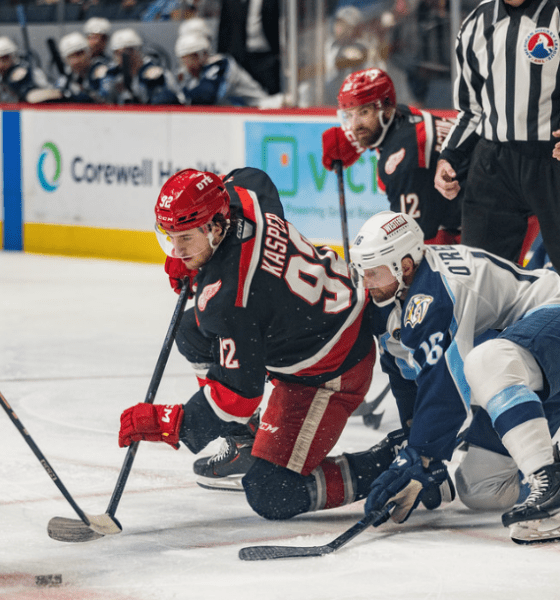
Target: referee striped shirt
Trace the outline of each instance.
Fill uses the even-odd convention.
[[[454,103],[460,112],[456,124],[446,139],[441,156],[455,164],[461,155],[469,154],[479,137],[496,142],[525,141],[552,141],[551,132],[560,128],[560,0],[531,0],[516,8],[504,4],[503,0],[485,0],[464,21],[457,39],[456,54],[458,75],[454,85]]]

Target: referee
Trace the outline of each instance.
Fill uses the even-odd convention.
[[[448,199],[455,198],[460,187],[456,179],[456,167],[464,157],[472,156],[465,192],[462,225],[462,243],[481,248],[514,261],[518,259],[527,228],[527,218],[533,214],[538,217],[545,246],[556,270],[560,271],[560,143],[554,139],[560,137],[560,0],[485,0],[463,22],[457,41],[456,52],[458,74],[454,88],[454,96],[459,115],[443,146],[434,181],[436,189]]]

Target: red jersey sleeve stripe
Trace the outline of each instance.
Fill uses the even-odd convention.
[[[218,417],[227,422],[234,421],[248,421],[261,403],[263,396],[261,395],[254,398],[246,398],[234,392],[222,384],[214,380],[207,379],[204,389],[205,395]]]
[[[263,220],[260,210],[255,210],[256,203],[254,197],[254,193],[242,188],[236,187],[235,188],[241,202],[243,211],[243,215],[255,223],[256,227],[254,234],[251,238],[246,241],[242,241],[237,292],[235,303],[235,307],[246,307],[251,283],[258,264],[259,257],[258,253],[261,246],[261,242],[263,231]]]
[[[427,168],[427,160],[429,160],[429,156],[427,156],[426,147],[427,134],[426,129],[426,124],[423,112],[414,107],[409,107],[412,114],[422,117],[422,120],[415,124],[418,159],[418,166],[421,168]]]

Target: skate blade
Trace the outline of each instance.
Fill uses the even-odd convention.
[[[510,527],[510,537],[515,543],[523,545],[556,542],[560,541],[560,521],[559,514],[552,518],[521,522]]]
[[[244,474],[218,478],[198,477],[196,483],[203,488],[217,491],[240,492],[245,492],[241,482]]]

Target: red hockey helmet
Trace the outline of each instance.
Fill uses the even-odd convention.
[[[186,169],[180,171],[169,178],[163,186],[158,197],[155,209],[157,227],[169,232],[184,231],[200,227],[210,222],[216,214],[222,214],[227,220],[230,215],[230,198],[221,178],[217,174],[191,169]]]
[[[386,72],[377,68],[369,68],[369,69],[358,71],[347,76],[341,86],[338,96],[338,106],[340,110],[347,110],[359,106],[370,104],[374,104],[379,110],[391,106],[396,106],[396,95],[394,86],[392,80]]]

